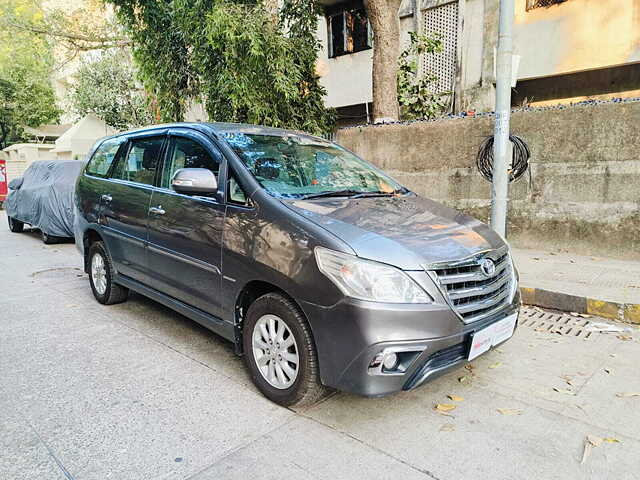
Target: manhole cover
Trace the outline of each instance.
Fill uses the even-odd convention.
[[[586,339],[589,339],[595,331],[589,328],[592,322],[587,318],[573,316],[566,313],[551,312],[528,307],[524,307],[521,311],[520,321],[519,324],[539,332],[545,332],[558,334]]]
[[[34,278],[41,279],[50,279],[67,278],[79,276],[83,275],[82,269],[77,267],[54,267],[56,268],[51,268],[40,270],[33,272],[30,276]]]

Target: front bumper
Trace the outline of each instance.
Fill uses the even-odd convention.
[[[322,381],[325,385],[344,391],[366,396],[382,396],[402,390],[412,389],[464,363],[468,355],[473,332],[477,331],[518,311],[521,296],[517,292],[512,302],[499,312],[487,318],[468,325],[464,324],[448,305],[441,304],[419,305],[392,305],[346,299],[331,307],[325,308],[303,302],[302,307],[310,322],[316,344]],[[369,367],[373,358],[384,350],[407,352],[407,366],[399,372],[371,374]]]

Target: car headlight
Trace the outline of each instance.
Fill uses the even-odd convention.
[[[432,298],[403,271],[389,265],[367,260],[321,247],[315,247],[315,253],[317,264],[321,272],[329,278],[345,295],[359,299],[379,302],[394,303],[432,303]]]

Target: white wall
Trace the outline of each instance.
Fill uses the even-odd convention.
[[[534,78],[607,67],[636,62],[640,62],[640,0],[568,0],[563,3],[546,8],[537,8],[526,12],[526,0],[515,0],[516,13],[514,31],[514,43],[515,53],[522,56],[518,75],[519,79]]]
[[[317,72],[321,76],[320,83],[327,89],[327,96],[324,103],[330,107],[338,107],[364,103],[372,101],[372,59],[373,51],[372,49],[328,59],[327,24],[325,17],[319,17],[317,36],[321,42],[322,48],[319,54],[317,65]]]

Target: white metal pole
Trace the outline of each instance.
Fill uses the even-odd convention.
[[[506,238],[506,223],[508,199],[508,169],[511,162],[510,155],[512,151],[509,144],[511,101],[512,63],[513,46],[512,35],[514,16],[514,0],[500,0],[499,13],[499,30],[497,54],[496,81],[496,100],[493,157],[494,155],[493,170],[491,216],[491,226],[499,234]]]

